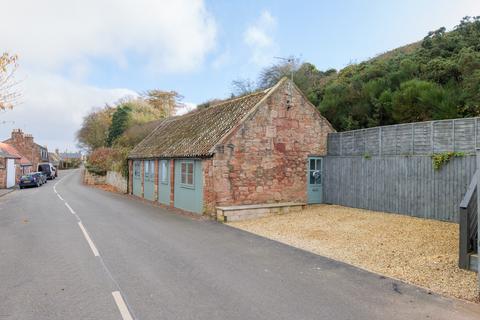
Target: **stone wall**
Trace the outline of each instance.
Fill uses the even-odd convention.
[[[114,187],[119,191],[123,193],[127,193],[127,189],[128,185],[127,180],[122,174],[115,171],[108,171],[106,176],[105,183]]]
[[[212,161],[215,199],[216,205],[224,206],[281,202],[307,202],[307,159],[309,155],[325,155],[327,147],[327,134],[335,131],[330,124],[306,98],[294,85],[290,90],[288,81],[273,94],[267,98],[247,120],[232,132],[222,145],[218,146]],[[212,201],[209,196],[207,200]]]
[[[99,185],[106,184],[106,176],[103,176],[92,173],[87,170],[84,170],[84,182],[85,184],[94,185]]]

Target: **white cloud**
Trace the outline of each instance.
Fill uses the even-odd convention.
[[[126,89],[103,89],[79,83],[54,74],[45,74],[37,75],[33,74],[28,76],[21,84],[23,88],[24,95],[21,103],[13,109],[2,112],[1,119],[6,122],[0,126],[0,136],[2,140],[8,138],[12,128],[22,128],[25,132],[33,134],[37,143],[48,146],[51,151],[55,148],[74,150],[75,146],[75,134],[80,126],[84,115],[94,107],[102,107],[107,103],[113,103],[124,96],[135,96],[136,92]]]
[[[195,108],[196,110],[197,106],[195,103],[186,102],[179,108],[177,108],[176,113],[176,115],[182,115],[194,110]]]
[[[126,95],[135,95],[131,89],[101,88],[86,83],[92,70],[99,66],[100,61],[113,61],[121,71],[127,73],[129,68],[140,68],[153,73],[176,73],[189,72],[201,67],[207,55],[215,49],[217,31],[215,21],[206,8],[203,0],[120,0],[88,0],[76,1],[54,0],[18,0],[12,1],[0,0],[2,15],[0,22],[0,52],[8,51],[19,55],[22,85],[23,102],[14,109],[0,113],[0,120],[7,122],[0,124],[0,138],[7,138],[12,128],[21,128],[33,135],[38,143],[47,144],[50,149],[57,147],[72,150],[75,146],[75,133],[79,128],[83,117],[94,106],[100,107],[107,103],[112,103]]]
[[[159,72],[183,72],[193,70],[203,63],[205,56],[215,47],[216,27],[214,19],[205,8],[203,1],[199,0],[154,1],[148,0],[84,0],[80,1],[48,0],[39,1],[17,0],[2,4],[2,17],[0,21],[0,49],[18,53],[23,64],[27,63],[29,68],[58,69],[70,64],[94,58],[104,58],[116,61],[121,66],[129,62],[128,56],[134,55],[144,61],[147,66]]]
[[[251,61],[258,65],[263,66],[271,61],[275,53],[279,49],[273,37],[277,24],[276,19],[268,11],[264,11],[256,21],[245,30],[244,37],[244,42],[251,48],[252,52]]]

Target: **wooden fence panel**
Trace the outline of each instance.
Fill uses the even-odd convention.
[[[328,134],[328,155],[337,156],[360,155],[426,155],[434,153],[441,153],[445,152],[456,151],[472,154],[476,153],[476,148],[480,146],[480,142],[478,138],[480,130],[479,118],[464,118],[457,119],[401,124],[357,130]]]
[[[433,169],[431,156],[373,156],[369,158],[361,156],[326,156],[324,163],[324,202],[336,204],[352,207],[410,215],[417,217],[457,222],[459,221],[459,205],[464,195],[476,169],[475,155],[469,155],[462,157],[455,157],[438,170]]]

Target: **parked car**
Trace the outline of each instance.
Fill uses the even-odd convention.
[[[52,180],[56,178],[57,174],[56,168],[50,163],[40,163],[38,166],[38,171],[43,172],[46,176],[48,180]]]
[[[20,189],[31,186],[36,187],[40,187],[42,184],[42,179],[39,174],[33,173],[29,173],[21,176],[19,185]]]
[[[47,177],[45,173],[38,171],[40,172],[33,172],[34,175],[40,179],[42,185],[46,183],[47,183]]]

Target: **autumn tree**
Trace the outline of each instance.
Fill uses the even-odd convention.
[[[77,133],[78,146],[84,150],[91,151],[98,148],[107,146],[107,142],[109,131],[111,124],[112,120],[112,116],[115,110],[113,107],[107,105],[101,109],[95,109],[90,113],[84,117],[82,125],[80,129]]]
[[[18,82],[14,80],[14,75],[18,65],[17,63],[18,59],[17,55],[12,55],[6,52],[0,55],[0,110],[11,109],[18,100],[20,94],[17,88]]]
[[[166,91],[155,89],[146,91],[142,95],[142,99],[156,109],[161,113],[162,117],[174,116],[176,109],[182,105],[181,100],[184,98],[180,94],[174,91]]]

